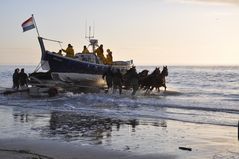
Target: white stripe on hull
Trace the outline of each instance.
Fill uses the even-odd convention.
[[[87,74],[73,73],[63,73],[53,72],[52,75],[53,80],[59,80],[67,82],[72,82],[79,83],[84,85],[95,86],[103,87],[107,84],[106,83],[102,78],[102,75]]]

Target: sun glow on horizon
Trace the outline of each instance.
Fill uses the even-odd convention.
[[[15,0],[9,0],[2,3],[0,7],[0,16],[3,21],[2,24],[0,42],[0,54],[1,52],[0,64],[38,64],[41,56],[40,49],[34,30],[22,34],[22,32],[20,24],[25,20],[34,12],[40,33],[43,37],[55,39],[63,41],[62,47],[65,48],[69,42],[73,45],[76,52],[82,51],[83,45],[89,45],[85,37],[85,20],[94,22],[96,27],[95,31],[95,35],[104,46],[105,50],[109,48],[113,51],[113,56],[115,60],[126,60],[133,59],[136,65],[239,65],[239,47],[238,43],[239,39],[239,6],[232,1],[229,3],[208,3],[202,0],[172,0],[158,1],[152,0],[148,1],[144,0],[127,0],[117,1],[103,0],[99,2],[95,0],[85,1],[82,0],[78,1],[75,0],[70,3],[64,0],[60,3],[55,0],[49,2],[45,0],[38,2],[19,2]],[[45,43],[48,50],[57,52],[60,48],[58,44],[50,43]],[[56,8],[61,11],[56,13],[52,12],[52,8]],[[93,12],[88,12],[90,7]],[[63,12],[63,10],[68,10],[68,12]]]

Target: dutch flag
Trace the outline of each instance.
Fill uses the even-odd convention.
[[[34,20],[33,17],[30,17],[30,18],[26,20],[26,21],[22,23],[23,32],[30,30],[34,28],[35,28]]]

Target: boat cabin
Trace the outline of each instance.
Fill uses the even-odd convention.
[[[77,60],[86,62],[99,64],[103,64],[101,60],[100,60],[98,56],[97,56],[93,53],[78,53],[76,54],[75,55],[75,59],[77,59]]]

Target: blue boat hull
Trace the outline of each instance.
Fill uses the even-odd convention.
[[[66,73],[72,73],[89,74],[102,75],[108,68],[110,66],[102,64],[97,64],[86,62],[80,61],[76,59],[71,59],[73,58],[66,57],[52,53],[47,52],[45,56],[44,60],[48,62],[51,72]]]
[[[80,54],[76,54],[76,58],[72,58],[63,56],[53,52],[46,51],[45,48],[42,37],[38,37],[38,38],[42,53],[41,61],[41,65],[42,69],[47,70],[52,72],[51,75],[54,81],[55,80],[59,80],[71,82],[75,82],[73,83],[79,82],[83,85],[96,86],[101,86],[105,85],[105,81],[102,79],[102,75],[106,72],[109,67],[112,67],[113,71],[119,68],[121,72],[124,73],[133,65],[133,61],[116,61],[110,66],[111,65],[100,64],[100,62],[95,54],[89,54],[85,55],[81,53]],[[93,57],[88,59],[87,60],[87,56]],[[94,59],[93,62],[90,60]],[[90,61],[92,62],[88,62],[88,60]]]

